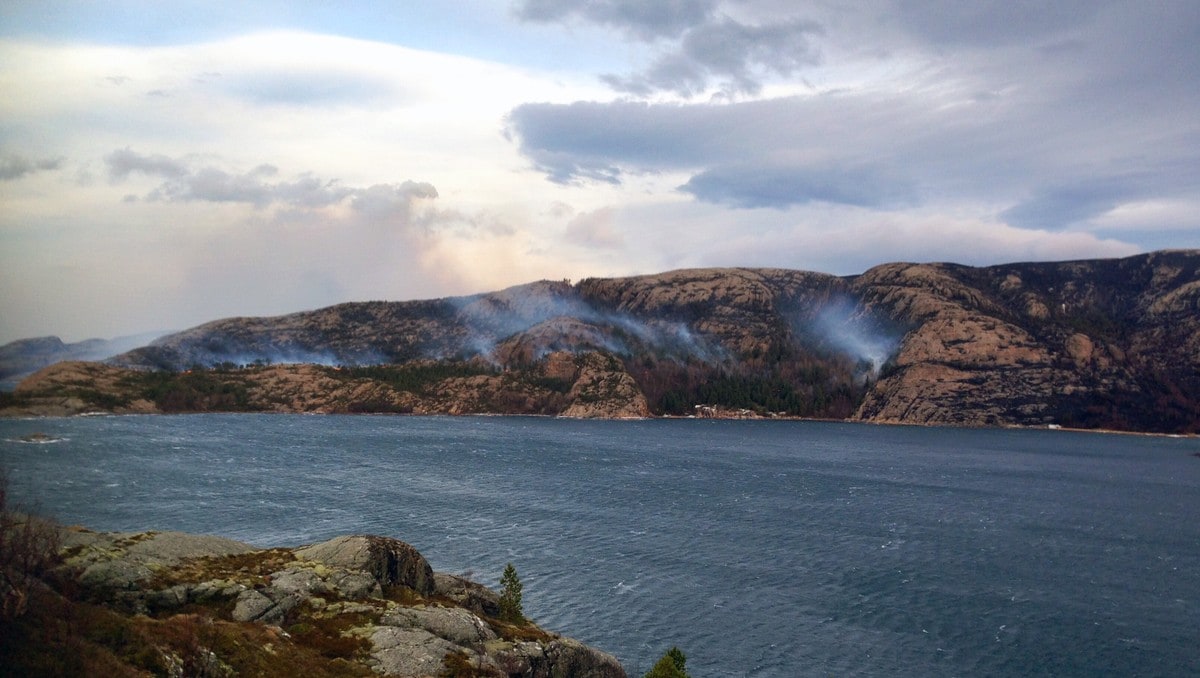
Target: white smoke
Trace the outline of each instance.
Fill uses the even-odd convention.
[[[868,377],[876,378],[886,363],[894,356],[900,345],[900,334],[884,327],[883,323],[848,300],[836,300],[823,307],[815,316],[809,329],[819,338],[840,352],[869,365]]]

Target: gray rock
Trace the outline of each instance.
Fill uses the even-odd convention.
[[[627,678],[627,674],[614,657],[569,638],[557,638],[547,643],[521,642],[494,647],[487,655],[506,675],[518,675],[528,678]]]
[[[418,607],[416,608],[399,608],[384,615],[381,619],[380,624],[402,627],[423,629],[441,638],[460,645],[470,645],[496,639],[496,635],[487,624],[467,610],[459,608]]]
[[[459,605],[468,609],[478,615],[495,617],[499,615],[499,595],[495,592],[482,585],[459,576],[442,573],[435,573],[434,577],[436,594],[444,596],[452,600]]]
[[[179,532],[155,532],[148,538],[137,541],[126,547],[129,557],[146,562],[155,562],[165,564],[174,564],[185,559],[201,557],[211,557],[250,553],[257,549],[247,544],[226,538],[206,535],[195,535]]]
[[[412,546],[396,539],[369,535],[339,537],[326,542],[295,550],[294,554],[297,558],[324,564],[328,566],[368,572],[382,585],[401,585],[410,587],[423,595],[434,593],[434,577],[432,569],[423,556]]]
[[[247,553],[256,550],[247,544],[223,538],[174,532],[127,533],[97,533],[63,528],[60,532],[63,550],[74,554],[66,562],[67,567],[82,569],[79,580],[85,588],[108,590],[129,589],[150,578],[156,570],[175,565],[188,558],[219,556]]]
[[[374,669],[385,676],[437,676],[443,668],[443,660],[447,653],[463,649],[424,630],[383,626],[372,632],[370,639],[372,646],[371,655],[375,662]]]
[[[122,559],[116,559],[87,565],[79,577],[80,584],[89,589],[114,590],[125,590],[135,588],[138,582],[148,579],[153,576],[153,572],[146,564]]]
[[[146,592],[143,597],[145,606],[152,612],[164,611],[182,607],[188,603],[191,587],[184,584],[179,584],[165,589]]]
[[[489,661],[499,668],[503,675],[510,676],[533,676],[535,658],[540,664],[544,663],[544,655],[541,646],[536,643],[520,643],[512,646],[503,646],[491,649],[487,654]]]
[[[570,638],[558,638],[550,643],[545,649],[547,673],[539,672],[535,675],[551,678],[627,678],[627,674],[616,659],[608,654]]]
[[[231,617],[236,621],[256,621],[269,624],[277,623],[283,620],[287,613],[303,601],[303,597],[297,594],[291,594],[279,592],[277,598],[271,598],[269,588],[266,592],[254,590],[246,590],[239,594]]]
[[[286,593],[293,593],[308,598],[316,594],[334,593],[343,598],[356,599],[382,595],[382,589],[378,581],[368,572],[334,568],[323,575],[310,567],[296,566],[274,573],[270,577],[271,589]]]
[[[317,593],[327,593],[331,588],[313,569],[301,567],[293,567],[270,575],[271,588],[285,593],[294,593],[307,597]]]
[[[198,602],[203,602],[215,599],[230,598],[236,596],[243,591],[246,590],[246,586],[225,580],[209,580],[211,581],[201,582],[191,589],[191,595],[192,599]]]
[[[275,604],[273,600],[256,590],[246,590],[239,594],[231,616],[236,621],[252,621],[259,618]]]
[[[355,600],[373,596],[382,596],[382,590],[378,581],[371,575],[365,572],[356,572],[339,569],[329,575],[328,582],[342,597]]]

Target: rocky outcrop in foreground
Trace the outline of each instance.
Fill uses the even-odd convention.
[[[407,543],[380,536],[347,536],[300,548],[257,549],[232,540],[172,532],[101,533],[75,528],[61,530],[62,559],[45,584],[36,588],[27,613],[13,621],[3,621],[9,640],[2,657],[38,674],[135,675],[147,671],[159,675],[496,676],[542,678],[623,678],[626,674],[613,656],[541,629],[532,623],[500,620],[497,593],[460,577],[434,572],[423,556]],[[67,610],[74,620],[71,629],[58,626],[53,610]],[[76,654],[70,658],[46,656],[57,648]]]

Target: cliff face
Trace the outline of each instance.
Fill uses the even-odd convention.
[[[522,620],[502,618],[497,593],[460,577],[435,572],[415,548],[393,538],[365,535],[347,536],[304,547],[259,549],[228,539],[172,532],[98,533],[78,528],[59,529],[60,555],[54,568],[35,581],[22,582],[25,604],[21,613],[0,615],[0,662],[16,675],[55,675],[352,676],[508,676],[530,678],[624,678],[627,674],[612,656]]]
[[[52,367],[22,383],[8,409],[55,402],[114,410],[368,411],[431,413],[528,413],[601,417],[734,412],[742,416],[811,416],[881,422],[965,425],[1058,425],[1158,431],[1200,432],[1200,251],[1176,251],[1113,260],[1016,264],[979,268],[947,264],[886,264],[850,278],[778,269],[699,269],[625,278],[532,283],[489,294],[433,301],[356,303],[274,318],[226,319],[169,336],[110,361],[112,366],[137,369],[207,367],[170,379],[77,365]],[[273,364],[282,362],[318,363],[328,367]]]

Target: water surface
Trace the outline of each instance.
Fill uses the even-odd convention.
[[[1043,431],[931,429],[824,423],[681,420],[594,422],[533,418],[350,417],[287,415],[189,415],[0,421],[0,462],[9,470],[11,494],[62,520],[104,530],[172,529],[224,535],[259,545],[297,545],[349,533],[380,533],[411,542],[441,571],[464,573],[495,587],[505,563],[514,562],[524,583],[526,612],[540,623],[616,654],[633,676],[642,674],[671,644],[685,649],[693,676],[989,675],[998,676],[1200,676],[1196,639],[1200,609],[1200,440]],[[51,445],[18,442],[36,430],[64,439]]]

